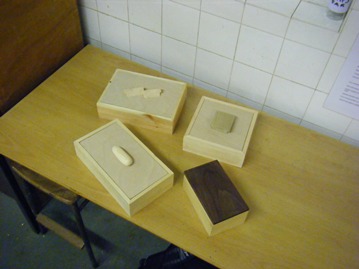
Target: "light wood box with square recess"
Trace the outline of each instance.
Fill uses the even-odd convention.
[[[249,211],[249,208],[231,181],[218,161],[217,160],[185,171],[184,176],[183,187],[209,236],[212,236],[224,231],[235,227],[244,223],[245,220]]]
[[[100,182],[130,216],[133,215],[170,189],[173,185],[173,172],[168,168],[122,123],[118,120],[114,120],[97,129],[74,142],[76,154]]]
[[[100,118],[111,119],[120,119],[123,123],[159,131],[171,134],[173,133],[185,101],[187,92],[187,84],[183,82],[142,74],[125,70],[117,69],[105,89],[97,103],[98,114]],[[139,88],[144,88],[144,90],[139,92]]]
[[[184,136],[183,143],[183,150],[189,152],[209,158],[221,161],[238,167],[242,167],[258,114],[258,111],[211,98],[203,96],[193,116]],[[218,124],[216,113],[228,114],[229,118],[234,118],[233,122],[228,128],[227,132],[220,131],[212,126]]]

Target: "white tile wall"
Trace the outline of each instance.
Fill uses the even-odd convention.
[[[162,49],[161,42],[161,35],[155,32],[150,31],[141,27],[131,24],[130,23],[130,28],[131,52],[135,55],[143,58],[158,64],[162,63],[161,62],[161,53]]]
[[[163,73],[173,77],[173,78],[178,79],[185,82],[192,84],[193,80],[193,77],[189,76],[183,74],[173,70],[174,69],[165,68],[167,67],[162,67],[162,70],[161,70]]]
[[[256,68],[236,62],[235,61],[233,68],[229,89],[229,91],[243,97],[260,104],[264,104],[272,77],[272,75],[268,73],[262,71]]]
[[[105,44],[109,45],[122,50],[128,52],[130,51],[129,42],[129,38],[128,23],[124,21],[108,15],[101,13],[98,14],[99,19],[100,31],[101,41]]]
[[[265,106],[270,107],[288,114],[298,118],[302,118],[310,102],[314,92],[314,89],[304,86],[282,78],[274,76],[265,102]]]
[[[115,0],[117,1],[109,0],[100,0],[102,1],[97,1],[97,7],[99,12],[110,15],[117,18],[124,20],[128,20],[127,0]]]
[[[303,1],[314,3],[318,5],[325,6],[326,6],[327,2],[327,0],[305,0]]]
[[[314,88],[316,87],[328,61],[329,60],[330,54],[326,52],[303,45],[289,40],[285,40],[284,42],[275,72],[275,74],[286,79],[302,84],[306,86]]]
[[[201,0],[173,0],[173,2],[176,2],[193,8],[200,9],[201,4]]]
[[[291,18],[276,13],[247,4],[245,7],[242,22],[245,25],[276,35],[284,37]]]
[[[273,1],[253,0],[247,0],[247,3],[250,4],[257,6],[263,9],[269,10],[277,13],[282,14],[288,17],[291,17],[300,2],[300,0],[279,0]]]
[[[206,50],[214,52],[218,54],[233,59],[235,51],[238,37],[239,33],[240,24],[203,12],[201,13],[200,23],[198,39],[198,47],[202,48]]]
[[[359,121],[357,120],[353,120],[344,134],[346,136],[352,139],[357,140],[359,141]]]
[[[359,11],[357,10],[351,10],[348,15],[348,18],[343,29],[339,39],[337,43],[333,53],[340,56],[345,57],[347,57],[354,42],[356,38],[359,33]]]
[[[111,53],[127,59],[130,60],[131,58],[131,54],[115,48],[111,46],[104,44],[102,45],[102,49],[103,49]]]
[[[194,85],[212,92],[223,96],[226,96],[226,91],[217,87],[204,82],[196,79],[194,79],[193,83]]]
[[[163,25],[162,23],[163,34],[187,43],[193,45],[197,44],[198,31],[199,19],[200,12],[197,10],[175,3],[168,0],[163,0]]]
[[[358,10],[359,10],[359,1],[358,0],[354,0],[352,4],[352,8]]]
[[[78,0],[79,5],[83,6],[96,10],[97,8],[97,1],[95,0]]]
[[[171,69],[176,70],[176,71],[192,77],[194,76],[194,71],[196,52],[196,47],[186,43],[164,36],[162,40],[163,44],[162,57],[162,65]]]
[[[311,47],[323,50],[330,53],[333,49],[339,37],[339,33],[329,30],[304,22],[299,21],[295,19],[292,19],[290,24],[288,30],[286,38]]]
[[[229,92],[227,93],[227,97],[231,99],[239,102],[243,104],[258,110],[262,110],[263,106],[263,105],[260,104],[252,101],[236,94]]]
[[[298,124],[299,124],[301,120],[300,119],[283,112],[266,106],[264,106],[262,110],[267,113],[275,116],[286,120],[293,123]]]
[[[201,10],[208,13],[239,23],[241,22],[243,10],[244,8],[244,3],[239,2],[236,0],[227,0],[225,4],[223,4],[223,0],[202,0]]]
[[[195,78],[222,89],[226,90],[228,87],[233,61],[224,57],[217,55],[217,54],[200,49],[197,49],[197,56],[195,70]]]
[[[359,32],[359,0],[354,2],[344,21],[331,21],[326,15],[325,0],[279,0],[273,1],[251,0],[152,0],[78,0],[83,31],[86,42],[115,54],[152,68],[187,82],[235,100],[259,110],[269,113],[358,147],[359,143],[359,121],[324,108],[323,105]]]
[[[155,63],[144,59],[134,55],[131,55],[131,59],[132,61],[148,67],[155,70],[160,71],[161,71],[161,65]]]
[[[142,27],[156,32],[161,33],[162,21],[162,9],[161,0],[153,0],[149,1],[137,0],[133,0],[128,2],[129,12],[129,21],[132,23]]]
[[[100,34],[98,16],[98,12],[92,9],[88,8],[84,6],[80,6],[80,12],[82,16],[81,18],[82,20],[82,27],[84,35],[89,38],[100,41]]]
[[[101,49],[105,49],[102,47],[110,47],[106,45],[101,43],[100,41],[90,38],[87,38],[86,41],[86,43]]]
[[[331,20],[326,16],[327,12],[327,7],[304,1],[301,1],[293,16],[294,19],[296,19],[316,25],[320,27],[326,28],[334,31],[338,31],[340,29],[342,22],[340,21]]]
[[[274,71],[283,42],[283,38],[274,35],[260,30],[243,25],[240,32],[235,60],[257,68],[264,71],[272,73]]]

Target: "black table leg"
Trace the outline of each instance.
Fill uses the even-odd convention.
[[[31,209],[24,195],[9,166],[8,165],[4,156],[0,154],[0,165],[2,170],[3,170],[5,177],[14,193],[16,199],[15,199],[17,203],[24,215],[26,219],[32,230],[36,233],[40,233],[40,229],[39,225],[36,220],[36,218]]]

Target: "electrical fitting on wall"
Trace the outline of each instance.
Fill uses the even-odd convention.
[[[328,0],[328,6],[327,17],[332,20],[342,20],[344,19],[347,12],[348,11],[351,4],[352,0]]]

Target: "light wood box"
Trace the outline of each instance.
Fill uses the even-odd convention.
[[[109,123],[88,134],[74,142],[75,149],[77,155],[87,167],[130,216],[136,213],[164,193],[173,186],[173,172],[164,165],[134,134],[129,131],[127,127],[118,120],[114,120]],[[131,156],[134,162],[129,166],[122,164],[117,158],[112,151],[112,146],[120,146]]]
[[[209,236],[212,236],[224,231],[235,227],[245,222],[245,220],[249,211],[249,208],[229,178],[218,161],[217,160],[188,170],[184,172],[184,176],[183,187],[189,198],[202,223]]]
[[[159,131],[172,134],[174,130],[182,109],[185,102],[187,91],[187,83],[171,80],[119,69],[117,69],[111,79],[97,103],[97,109],[100,118],[111,119],[120,119],[123,123]],[[162,89],[162,93],[159,97],[151,98],[145,98],[142,96],[137,96],[127,97],[123,90],[135,88],[143,87],[147,89]]]
[[[183,150],[189,152],[206,157],[224,162],[238,167],[242,167],[248,147],[258,114],[258,111],[207,97],[202,97],[192,118],[183,140]],[[229,133],[224,133],[211,128],[211,123],[214,118],[216,111],[221,111],[236,116],[231,130]]]

